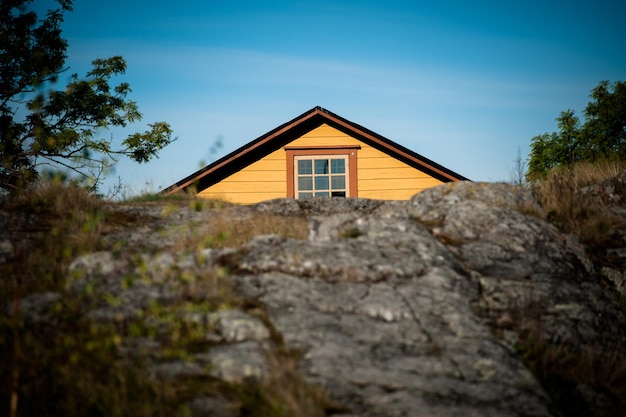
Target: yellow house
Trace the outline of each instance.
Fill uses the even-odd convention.
[[[315,197],[353,197],[394,200],[405,200],[420,191],[446,182],[468,180],[462,176],[380,135],[320,107],[316,107],[291,120],[165,189],[161,193],[194,192],[205,198],[219,198],[235,203],[251,204],[270,199],[289,197],[300,199]]]

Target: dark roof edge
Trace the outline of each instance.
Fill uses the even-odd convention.
[[[363,140],[371,143],[373,138],[379,149],[384,148],[388,154],[391,154],[397,158],[410,165],[425,172],[434,177],[445,182],[454,181],[470,181],[469,179],[399,144],[362,126],[348,120],[323,108],[317,107],[320,111],[348,126],[353,130],[364,132]],[[368,136],[371,137],[368,141]]]
[[[200,181],[204,177],[226,166],[238,158],[251,152],[298,125],[318,115],[345,133],[357,134],[359,139],[392,156],[444,182],[457,181],[465,181],[469,179],[436,163],[429,159],[407,148],[368,129],[319,106],[317,106],[279,126],[186,177],[174,184],[164,189],[159,193],[166,194],[171,194],[189,189]],[[205,187],[195,192],[202,191]]]
[[[288,127],[308,118],[313,114],[323,109],[318,106],[305,112],[300,115],[268,132],[235,150],[214,162],[202,168],[172,185],[162,190],[160,193],[165,194],[171,194],[179,191],[183,191],[192,186],[199,179],[223,165],[241,155],[257,147],[261,143],[265,142],[269,138],[276,136],[280,132],[284,130]]]

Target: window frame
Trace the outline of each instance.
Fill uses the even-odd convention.
[[[353,198],[358,197],[357,176],[357,151],[361,147],[358,145],[346,145],[344,146],[301,147],[285,147],[287,162],[287,197],[292,198],[296,198],[296,189],[297,165],[295,162],[296,157],[310,157],[313,159],[326,156],[330,159],[334,156],[347,156],[346,179],[346,198]]]
[[[348,180],[349,176],[349,155],[339,154],[335,154],[329,155],[325,154],[323,155],[294,155],[294,194],[298,199],[302,198],[301,193],[310,193],[315,196],[319,193],[328,193],[328,197],[332,197],[332,193],[337,191],[343,193],[342,197],[348,197],[350,194],[350,185]],[[300,189],[299,179],[303,177],[310,178],[311,184],[311,190],[304,190]],[[304,161],[311,162],[311,173],[301,173],[299,165],[299,161]],[[344,163],[343,168],[343,172],[339,173],[333,172],[331,161],[341,161]],[[317,173],[317,165],[318,161],[323,161],[328,162],[327,173]],[[333,187],[333,179],[339,175],[344,181],[343,187],[339,189]],[[326,179],[327,185],[327,189],[318,189],[318,179]]]

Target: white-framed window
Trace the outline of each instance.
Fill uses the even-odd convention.
[[[347,197],[354,198],[358,197],[357,166],[357,151],[361,147],[357,145],[339,145],[337,146],[285,146],[287,167],[287,197],[299,199],[318,197]]]
[[[350,195],[349,190],[349,159],[347,155],[304,155],[300,156],[294,156],[294,175],[295,197],[299,199],[303,199],[315,197],[346,197]]]

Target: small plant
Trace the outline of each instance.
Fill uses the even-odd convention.
[[[344,413],[349,410],[334,403],[322,389],[313,386],[305,381],[296,369],[297,359],[297,353],[283,351],[269,352],[270,371],[263,381],[254,381],[244,384],[239,395],[241,404],[240,409],[242,415],[252,417],[323,417],[333,413]]]
[[[354,228],[348,228],[341,231],[339,235],[340,238],[345,238],[347,239],[356,238],[364,234],[363,233],[363,232],[357,228],[353,227]]]

